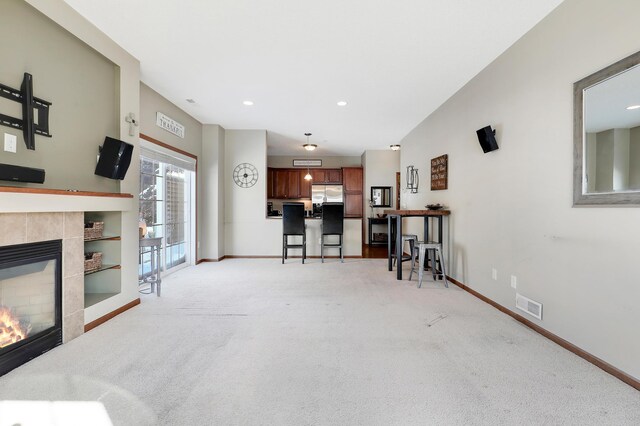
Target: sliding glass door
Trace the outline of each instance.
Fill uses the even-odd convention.
[[[191,173],[185,170],[175,166],[167,164],[165,167],[165,192],[166,196],[165,209],[165,218],[166,223],[165,227],[166,243],[165,259],[167,270],[186,262],[186,255],[189,245],[189,234],[190,224],[189,220],[190,202],[189,191]]]
[[[140,220],[146,223],[149,237],[163,237],[161,269],[166,272],[178,267],[193,263],[192,244],[192,220],[194,205],[191,194],[195,179],[193,172],[170,162],[172,159],[162,157],[143,150],[140,160]],[[141,254],[139,273],[140,277],[148,275],[151,271],[151,255],[150,250],[143,250]]]

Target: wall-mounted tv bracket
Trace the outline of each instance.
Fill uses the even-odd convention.
[[[35,134],[49,137],[53,137],[49,132],[49,108],[51,103],[33,96],[33,79],[32,75],[25,72],[20,91],[7,86],[0,84],[0,96],[7,99],[20,103],[22,106],[22,112],[23,118],[19,119],[2,114],[0,114],[0,124],[3,125],[23,130],[24,139],[27,149],[35,150]],[[34,122],[34,109],[37,110],[37,123]]]

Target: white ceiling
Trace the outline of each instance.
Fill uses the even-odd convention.
[[[366,149],[385,149],[398,142],[419,123],[558,5],[561,0],[201,0],[64,0],[140,61],[142,81],[203,123],[219,124],[228,129],[267,129],[269,155],[300,154],[305,132],[312,132],[311,142],[319,144],[318,155],[360,155]],[[340,99],[349,102],[344,108],[335,105]],[[255,104],[249,108],[241,103],[251,99]],[[196,105],[186,103],[187,98],[195,99]]]

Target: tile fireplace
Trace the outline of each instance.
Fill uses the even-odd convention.
[[[0,376],[62,343],[62,240],[47,241],[6,246],[0,247]]]
[[[72,192],[31,188],[0,187],[0,249],[3,253],[16,247],[32,243],[61,242],[62,260],[58,259],[54,266],[61,269],[62,282],[55,285],[54,298],[59,309],[55,311],[54,328],[61,326],[63,344],[81,336],[87,330],[95,327],[118,313],[139,303],[137,283],[137,267],[135,262],[138,250],[137,219],[131,217],[125,221],[132,225],[126,234],[120,231],[127,215],[137,215],[137,208],[132,205],[133,197],[129,194],[103,194]],[[114,269],[114,273],[107,271],[104,281],[120,292],[112,297],[87,307],[87,290],[98,290],[86,286],[104,278],[96,279],[87,284],[84,272],[84,254],[86,246],[84,235],[85,215],[96,213],[112,215],[116,220],[109,221],[113,226],[113,234],[122,237],[113,241],[90,243],[95,246],[106,245],[115,246],[114,262],[122,265],[121,269]],[[9,346],[0,348],[0,375],[14,367],[2,366],[10,357],[5,357],[10,351],[12,355],[20,352],[12,350],[23,344],[13,343]],[[40,324],[32,324],[28,336],[35,338],[35,334],[45,332],[39,329],[52,323],[50,318]],[[20,306],[21,302],[4,300],[0,293],[0,305],[16,305]],[[15,307],[4,308],[11,311],[14,318],[16,314],[23,315]],[[47,349],[34,347],[42,351],[28,355],[33,358]],[[30,318],[20,318],[19,323],[30,322]],[[6,285],[0,277],[0,289]],[[60,332],[54,332],[53,336],[59,338]],[[7,268],[0,264],[0,271]],[[31,192],[10,192],[15,190]],[[13,272],[6,276],[18,274]],[[19,292],[27,292],[26,288]],[[61,314],[61,320],[56,316]]]

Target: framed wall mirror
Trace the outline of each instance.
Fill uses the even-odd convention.
[[[574,205],[640,205],[640,51],[579,81],[574,84]]]
[[[391,199],[392,201],[391,193],[392,187],[388,186],[371,186],[371,203],[372,207],[391,207]]]

